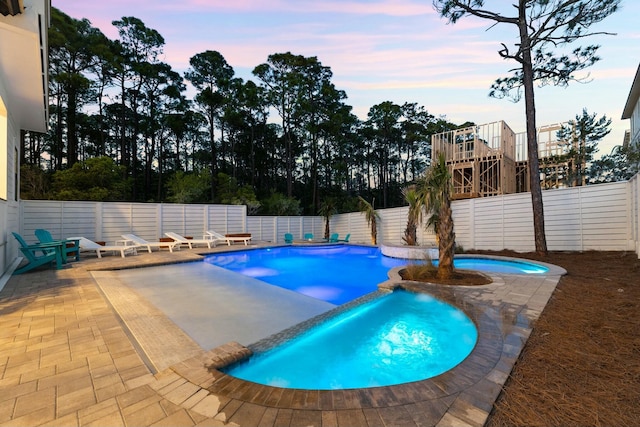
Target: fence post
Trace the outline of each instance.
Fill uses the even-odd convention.
[[[104,225],[103,218],[103,202],[97,202],[95,206],[95,219],[96,217],[95,226],[95,237],[97,241],[103,241],[103,229]]]

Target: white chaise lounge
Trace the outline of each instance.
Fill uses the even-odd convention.
[[[173,252],[174,247],[180,247],[180,244],[174,240],[175,241],[169,242],[150,242],[134,234],[125,234],[121,235],[123,239],[132,242],[139,247],[143,247],[147,249],[150,254],[152,251],[152,247],[155,247],[159,249],[164,247],[168,247],[170,252]]]
[[[243,242],[246,247],[251,240],[251,236],[225,236],[221,234],[211,230],[207,230],[206,233],[212,239],[221,241],[225,241],[230,246],[232,242]]]
[[[205,245],[209,248],[211,248],[212,243],[215,248],[215,243],[210,240],[204,239],[188,239],[183,236],[173,232],[166,232],[165,235],[171,238],[175,241],[180,245],[187,245],[191,249],[197,245]]]
[[[104,246],[99,244],[84,237],[68,237],[67,240],[78,240],[79,242],[80,250],[83,252],[95,252],[98,258],[102,258],[102,252],[120,252],[122,258],[124,258],[126,254],[137,254],[137,246],[113,245],[108,245]]]

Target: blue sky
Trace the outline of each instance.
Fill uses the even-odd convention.
[[[265,62],[270,54],[290,51],[294,54],[317,57],[322,64],[331,68],[335,87],[345,91],[355,114],[364,119],[371,106],[388,100],[396,103],[415,102],[423,106],[431,113],[457,123],[471,121],[481,124],[504,120],[516,133],[525,131],[524,101],[517,103],[488,97],[490,86],[496,78],[505,77],[517,64],[501,59],[498,54],[502,41],[511,44],[518,35],[512,26],[490,27],[490,23],[473,17],[464,18],[454,25],[439,17],[432,7],[432,0],[184,0],[180,2],[162,0],[108,1],[52,0],[52,5],[76,19],[85,18],[114,40],[118,33],[110,23],[125,16],[135,16],[165,37],[164,60],[180,73],[188,69],[190,57],[206,50],[218,50],[234,69],[238,77],[255,80],[251,73],[254,67]],[[640,1],[623,0],[621,10],[590,29],[617,34],[590,37],[575,45],[599,44],[601,61],[587,70],[589,83],[572,83],[567,87],[536,87],[537,126],[558,123],[572,119],[585,108],[591,113],[605,114],[612,119],[612,132],[600,145],[600,154],[605,154],[621,142],[630,120],[621,120],[622,111],[640,61],[640,30],[636,22],[640,13]],[[511,1],[501,0],[509,14]]]

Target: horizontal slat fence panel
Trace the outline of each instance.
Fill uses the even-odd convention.
[[[36,242],[35,230],[39,228],[44,228],[50,231],[54,238],[59,239],[81,232],[88,238],[96,239],[95,215],[97,207],[100,203],[76,201],[78,202],[46,201],[22,201],[21,206],[22,216],[20,224],[20,232],[28,242]]]
[[[276,217],[276,229],[278,242],[284,242],[284,234],[289,233],[293,235],[294,239],[301,239],[304,233],[303,228],[302,217],[290,216],[283,217]]]
[[[149,241],[156,241],[163,236],[158,235],[158,226],[159,217],[158,219],[159,211],[157,205],[143,204],[133,204],[131,208],[132,215],[131,228],[128,234],[130,233],[135,234]]]
[[[168,204],[161,206],[161,214],[160,226],[157,232],[158,237],[164,237],[164,232],[173,232],[185,236],[191,235],[187,231],[187,226],[183,215],[184,205],[172,205]],[[191,237],[201,237],[203,230],[199,230],[198,235]]]
[[[404,231],[406,228],[408,209],[407,207],[400,207],[381,210],[379,211],[380,217],[378,225],[378,243],[383,243],[399,245],[403,243],[402,238],[404,235]]]
[[[205,229],[215,231],[221,234],[234,233],[242,233],[247,231],[245,223],[246,213],[246,206],[242,205],[205,205],[206,218]]]
[[[165,232],[171,231],[180,234],[200,238],[206,229],[214,229],[222,234],[244,232],[246,207],[242,205],[201,205],[101,202],[51,201],[29,201],[21,201],[23,216],[20,232],[28,236],[33,236],[36,228],[47,228],[56,239],[73,236],[82,236],[97,241],[104,241],[111,244],[120,239],[122,234],[132,233],[148,240],[156,240],[164,236]]]
[[[534,249],[530,243],[534,241],[533,218],[530,195],[526,195],[519,194],[505,197],[502,209],[503,219],[502,246],[517,251],[528,251]]]
[[[0,281],[3,274],[14,261],[19,252],[19,245],[17,241],[10,232],[12,231],[18,231],[20,222],[20,205],[16,202],[0,202]]]
[[[251,234],[253,240],[276,243],[277,242],[281,243],[284,242],[284,235],[287,231],[281,232],[282,236],[278,236],[278,217],[274,216],[247,216],[247,224],[246,231]]]
[[[48,228],[56,238],[78,235],[111,243],[125,233],[135,233],[148,240],[159,239],[167,230],[200,238],[205,230],[211,229],[223,234],[228,233],[250,232],[255,240],[280,244],[284,243],[284,233],[292,233],[295,239],[301,239],[305,233],[313,233],[316,238],[324,237],[324,218],[320,216],[247,216],[245,205],[199,205],[56,201],[22,201],[20,207],[21,217],[20,232],[33,242],[35,228]],[[549,250],[634,250],[640,254],[639,234],[640,224],[640,179],[637,174],[631,181],[572,188],[543,191],[546,236]],[[529,192],[493,197],[453,201],[452,206],[457,245],[467,249],[531,251],[535,249],[531,200]],[[339,233],[341,239],[351,233],[350,242],[371,244],[371,233],[364,214],[360,212],[333,215],[330,220],[330,233]],[[378,210],[378,243],[402,244],[407,221],[407,207]],[[418,230],[419,244],[434,245],[436,240],[433,230],[426,230],[423,223]]]
[[[636,174],[630,181],[628,191],[629,209],[631,213],[631,219],[630,224],[631,232],[629,238],[635,247],[636,253],[640,259],[640,174]]]
[[[359,212],[351,212],[353,213],[340,214],[332,216],[331,221],[331,231],[335,233],[339,233],[339,238],[344,239],[348,233],[350,236],[349,241],[352,243],[367,244],[371,244],[371,233],[364,214]]]

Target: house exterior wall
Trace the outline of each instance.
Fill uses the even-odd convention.
[[[640,65],[639,65],[633,81],[631,87],[626,103],[623,110],[622,119],[630,119],[630,144],[636,147],[640,147]]]
[[[48,108],[48,80],[47,29],[49,24],[50,0],[24,0],[20,2],[21,12],[13,16],[0,15],[0,92],[0,277],[14,263],[18,260],[19,252],[18,245],[10,232],[20,230],[19,203],[19,154],[22,129],[46,133]]]
[[[640,147],[640,97],[635,101],[633,112],[630,118],[630,143],[636,147]]]
[[[18,252],[17,245],[10,232],[19,230],[19,208],[18,195],[16,191],[16,179],[18,172],[16,168],[16,153],[19,148],[19,140],[20,132],[11,116],[11,111],[5,100],[8,99],[5,84],[0,76],[0,274],[6,270],[16,257]]]

